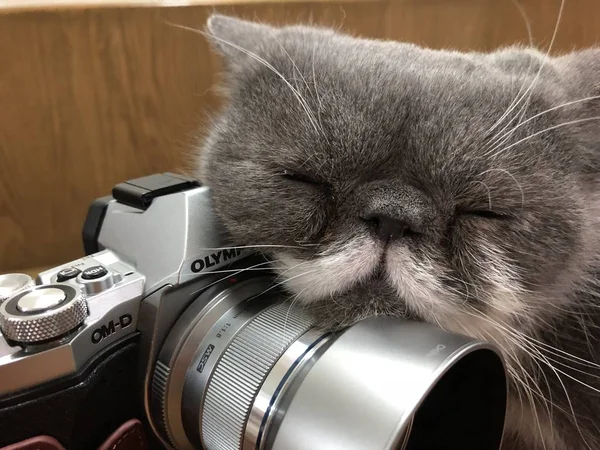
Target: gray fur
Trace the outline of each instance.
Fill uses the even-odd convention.
[[[370,314],[397,315],[435,322],[444,328],[495,341],[503,347],[513,379],[505,449],[600,449],[600,375],[598,354],[600,291],[598,286],[600,130],[600,100],[589,100],[562,107],[525,121],[551,108],[600,93],[600,50],[593,49],[547,59],[536,49],[506,48],[489,54],[431,50],[408,44],[360,39],[329,30],[303,26],[277,28],[214,15],[207,25],[211,43],[224,59],[226,103],[201,148],[198,174],[212,189],[216,209],[236,244],[283,246],[269,251],[294,294],[317,313],[325,327],[342,327]],[[369,214],[405,224],[405,231],[385,240],[372,232],[377,223],[368,219]],[[319,270],[290,279],[291,260]],[[555,405],[546,406],[538,395],[528,399],[524,379]],[[497,122],[520,95],[522,100],[503,121]],[[309,177],[313,183],[289,178],[289,172]],[[491,146],[497,136],[515,129],[513,134]],[[532,339],[538,340],[536,357],[530,352]],[[555,126],[580,119],[590,120],[565,126]],[[349,281],[329,286],[337,279]]]

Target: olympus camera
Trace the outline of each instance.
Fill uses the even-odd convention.
[[[210,189],[194,180],[168,172],[131,180],[113,187],[112,195],[92,202],[82,230],[85,256],[39,274],[35,280],[21,273],[0,276],[0,448],[39,435],[54,437],[68,450],[97,449],[105,437],[126,420],[137,417],[145,426],[150,448],[184,450],[463,449],[492,450],[500,448],[506,409],[507,381],[503,359],[495,346],[425,324],[387,317],[372,317],[336,333],[317,328],[312,317],[292,304],[265,257],[244,247],[230,247],[223,227],[211,211]]]

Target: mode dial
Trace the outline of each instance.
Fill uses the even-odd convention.
[[[29,344],[47,341],[61,337],[76,328],[83,323],[88,314],[88,309],[85,297],[78,287],[64,284],[38,286],[21,292],[0,305],[0,329],[6,338],[18,343]]]

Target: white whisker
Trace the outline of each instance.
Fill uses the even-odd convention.
[[[271,286],[260,293],[255,295],[248,300],[251,300],[261,296],[272,290],[277,288],[292,280],[314,273],[317,269],[312,269],[293,276]]]
[[[571,415],[573,418],[574,424],[578,431],[585,445],[591,450],[585,439],[582,431],[577,421],[575,410],[573,406],[572,402],[567,389],[562,379],[559,375],[557,370],[542,353],[535,349],[530,346],[531,352],[529,352],[529,355],[536,359],[535,353],[537,354],[539,359],[549,367],[553,371],[559,382],[565,394],[566,399],[569,407],[571,411]]]
[[[285,83],[292,92],[304,110],[311,124],[317,133],[317,134],[321,133],[315,120],[308,105],[303,98],[290,82],[275,68],[268,62],[254,53],[244,48],[233,43],[197,29],[177,24],[169,23],[173,26],[202,35],[206,37],[209,37],[230,46],[243,53],[260,63],[269,69]]]
[[[594,116],[570,121],[546,128],[530,135],[508,146],[503,148],[492,156],[495,157],[509,149],[541,134],[557,129],[567,126],[586,122],[600,119],[600,116]],[[489,156],[490,150],[483,156]]]
[[[291,245],[280,245],[260,244],[255,245],[246,245],[223,247],[209,247],[199,248],[196,250],[207,250],[211,251],[218,250],[229,250],[242,249],[265,248],[275,248],[298,249],[302,248],[318,246],[318,244],[310,244],[293,246]]]
[[[293,66],[294,69],[300,77],[302,81],[310,94],[311,90],[305,78],[295,62],[287,50],[275,36],[272,37],[283,51]],[[319,127],[323,136],[326,140],[326,137],[324,131],[320,123],[320,120],[315,117],[311,110],[310,113],[315,121],[319,123]],[[301,96],[300,89],[299,91],[298,86],[295,86],[299,96]],[[303,98],[304,103],[308,106],[308,102]],[[313,66],[313,77],[314,75],[314,64]]]
[[[480,176],[490,172],[495,172],[493,171],[501,172],[506,174],[513,179],[513,180],[517,185],[520,191],[521,195],[521,210],[523,207],[525,202],[524,193],[523,189],[521,185],[518,181],[508,170],[499,168],[492,168],[480,173]]]
[[[315,93],[317,100],[318,105],[317,110],[317,118],[322,131],[323,127],[321,122],[321,118],[322,102],[317,83],[316,79],[315,70],[315,51],[317,47],[314,45],[312,51],[312,72],[313,84]]]
[[[209,288],[225,280],[226,279],[247,271],[256,269],[258,267],[264,266],[268,265],[272,263],[271,261],[266,261],[268,262],[263,262],[255,264],[251,266],[232,271],[232,273],[230,273],[205,286],[203,286],[198,290],[191,292],[188,296],[193,296],[204,290]],[[226,273],[230,271],[222,271]],[[212,272],[208,272],[207,275],[208,275]],[[218,273],[220,272],[215,272]]]
[[[304,291],[300,291],[292,297],[292,300],[290,305],[286,313],[286,315],[284,320],[283,331],[282,333],[285,337],[286,333],[287,324],[289,316],[289,315],[294,306],[300,299],[303,292]]]
[[[547,51],[543,59],[539,69],[537,73],[529,87],[514,105],[507,110],[503,115],[492,127],[488,133],[496,128],[502,121],[506,117],[511,113],[527,95],[530,94],[528,98],[530,98],[534,88],[540,75],[548,60],[556,38],[563,13],[564,6],[565,4],[565,0],[561,0],[561,3],[557,19],[551,40]]]
[[[524,121],[515,126],[511,131],[500,136],[496,139],[501,139],[505,137],[509,137],[509,134],[511,134],[518,129],[523,126],[535,119],[550,112],[569,106],[576,104],[593,100],[600,99],[600,95],[596,96],[592,96],[572,101],[567,102],[557,106],[552,107],[530,117]],[[502,144],[503,140],[489,150],[491,151],[495,150],[498,146]],[[490,142],[491,145],[495,142]]]
[[[471,183],[476,184],[481,184],[486,188],[488,195],[488,202],[490,212],[492,209],[492,200],[490,188],[485,183],[481,181],[476,180]]]

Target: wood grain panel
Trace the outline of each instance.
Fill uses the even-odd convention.
[[[6,10],[0,16],[0,272],[55,264],[81,255],[80,231],[89,202],[108,193],[116,182],[160,171],[185,169],[196,135],[202,131],[207,116],[219,106],[218,99],[212,90],[220,68],[202,36],[167,25],[167,21],[200,28],[213,10],[276,23],[309,22],[333,26],[365,37],[387,37],[438,47],[486,50],[502,45],[528,41],[525,25],[513,0],[364,0],[332,2],[320,1],[281,2],[179,7],[115,7],[44,10]],[[567,1],[555,48],[562,51],[594,44],[600,39],[600,3],[596,0]],[[522,0],[538,46],[548,45],[556,19],[559,0]]]
[[[542,49],[547,49],[551,41],[559,16],[561,0],[459,0],[451,1],[429,0],[403,0],[390,2],[390,9],[386,19],[386,28],[391,39],[414,42],[436,48],[452,48],[460,50],[474,50],[487,51],[503,46],[529,43],[528,23],[531,30],[534,45]],[[592,0],[565,0],[553,48],[557,52],[562,52],[577,48],[595,45],[600,42],[600,1]]]
[[[55,14],[39,13],[8,17],[0,26],[3,36],[0,40],[0,67],[4,67],[0,95],[3,105],[10,105],[0,111],[1,160],[2,164],[0,210],[3,217],[0,245],[3,269],[50,263],[74,257],[80,252],[79,233],[87,206],[93,198],[108,193],[111,186],[119,180],[164,169],[175,169],[180,163],[178,149],[191,129],[186,123],[200,110],[201,95],[210,84],[212,75],[205,49],[196,36],[155,32],[168,29],[155,21],[155,11],[103,10]],[[189,57],[195,52],[199,58],[194,61]],[[211,103],[209,94],[203,103]]]
[[[199,35],[172,27],[167,22],[202,27],[213,7],[189,7],[184,8],[127,8],[30,12],[0,16],[0,182],[0,271],[52,264],[77,257],[81,255],[80,231],[89,204],[94,198],[108,194],[113,185],[126,179],[160,171],[184,169],[196,136],[208,113],[217,107],[218,101],[212,91],[218,66],[204,39]],[[307,3],[231,6],[218,9],[244,17],[277,22],[307,21],[364,30],[367,35],[382,35],[383,2],[366,1],[354,3]]]

